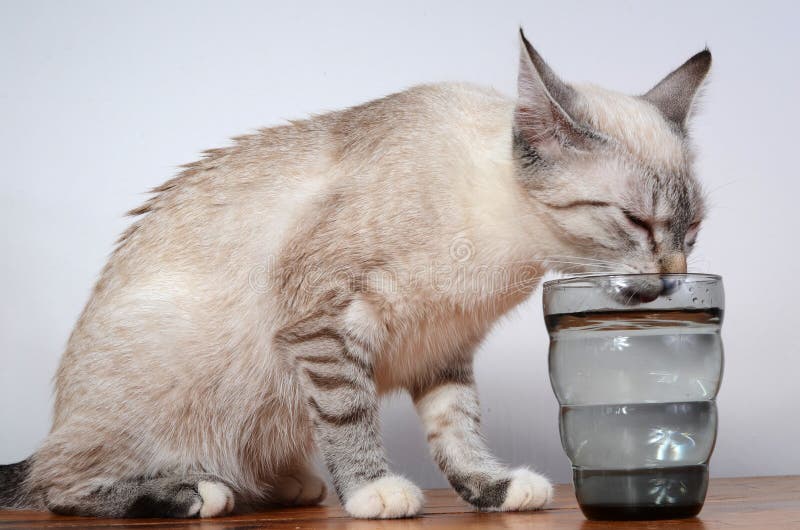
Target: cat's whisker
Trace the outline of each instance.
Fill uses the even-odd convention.
[[[571,276],[598,275],[606,275],[610,273],[610,270],[585,269],[582,265],[578,266],[572,265],[566,265],[557,272],[562,275]]]
[[[550,255],[541,259],[545,260],[560,259],[565,259],[583,262],[587,262],[605,264],[611,265],[612,264],[616,264],[616,262],[601,260],[590,258],[586,258],[579,256],[555,255]]]
[[[561,255],[551,255],[547,257],[554,258],[559,258],[576,259],[588,261],[592,261],[602,263],[617,264],[621,264],[621,262],[612,261],[608,260],[602,260],[594,258],[591,258],[583,256]]]
[[[608,270],[615,270],[616,267],[597,264],[577,262],[572,261],[554,260],[543,260],[544,263],[553,264],[562,264],[580,266],[591,266],[601,268]]]
[[[589,263],[594,263],[616,267],[620,267],[628,269],[633,269],[630,266],[622,262],[606,260],[601,260],[597,259],[578,256],[558,255],[553,255],[548,258],[565,259],[581,261],[585,261]]]

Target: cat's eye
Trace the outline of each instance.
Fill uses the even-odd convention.
[[[630,223],[650,233],[652,232],[651,224],[627,210],[621,210]]]
[[[697,236],[699,231],[700,223],[699,221],[689,225],[685,238],[685,244],[688,248],[692,248],[696,243]]]

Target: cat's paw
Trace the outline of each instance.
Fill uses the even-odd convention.
[[[233,493],[224,483],[213,481],[199,481],[197,484],[197,492],[200,498],[190,507],[188,515],[190,517],[198,516],[202,518],[215,517],[228,514],[234,509],[234,498]]]
[[[276,482],[273,488],[272,495],[273,500],[279,503],[289,505],[312,505],[320,503],[326,497],[327,489],[324,480],[309,471],[303,470],[279,478]]]
[[[424,499],[422,492],[417,486],[403,477],[394,475],[381,478],[370,483],[356,490],[348,496],[344,508],[351,516],[359,518],[398,518],[411,517],[419,514],[422,510]]]
[[[549,479],[526,468],[520,468],[511,471],[511,480],[507,488],[505,500],[497,510],[502,511],[516,511],[535,510],[543,508],[551,502],[553,494],[553,489]]]

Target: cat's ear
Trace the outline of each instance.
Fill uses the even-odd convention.
[[[681,130],[685,130],[688,119],[692,112],[693,105],[699,90],[707,76],[711,66],[712,57],[707,48],[693,56],[682,65],[669,74],[648,92],[641,97],[656,106],[666,118],[678,126]]]
[[[520,27],[520,36],[521,46],[518,79],[518,98],[514,120],[515,131],[528,145],[537,151],[539,155],[547,157],[557,157],[566,144],[580,145],[585,139],[585,132],[578,127],[568,111],[575,96],[574,89],[562,81],[547,64],[529,42]]]

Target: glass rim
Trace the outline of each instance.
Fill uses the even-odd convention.
[[[620,274],[596,274],[576,275],[565,278],[550,280],[543,283],[543,288],[548,289],[555,287],[586,287],[586,284],[581,282],[597,280],[621,280],[643,278],[675,278],[690,279],[697,282],[704,281],[718,281],[722,280],[722,276],[717,274],[703,273],[624,273]]]

